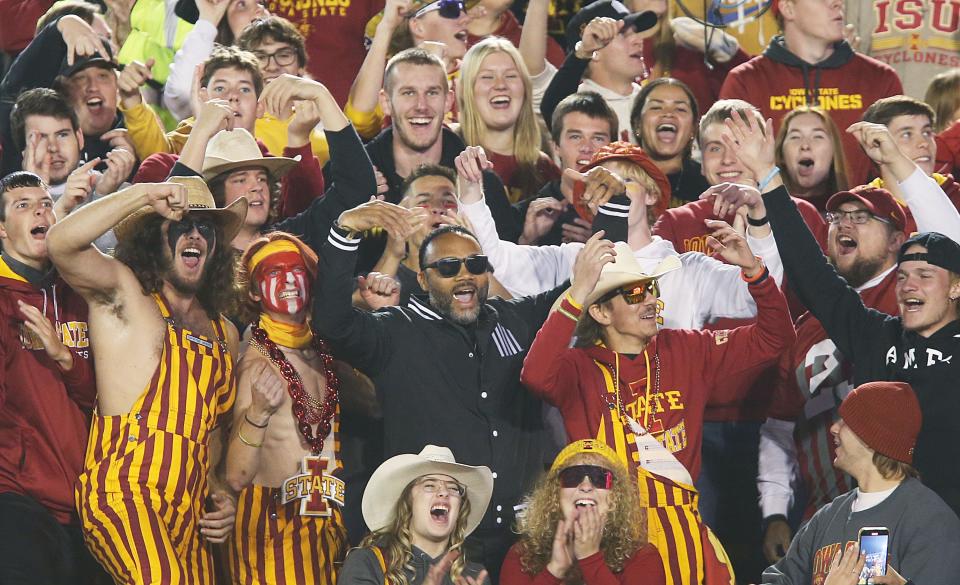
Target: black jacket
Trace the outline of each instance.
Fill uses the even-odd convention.
[[[510,300],[489,299],[482,308],[476,326],[464,327],[441,316],[424,297],[412,297],[406,307],[392,307],[371,313],[351,307],[352,280],[359,240],[348,239],[345,232],[333,227],[323,248],[313,312],[313,329],[331,342],[337,355],[373,378],[385,417],[385,456],[418,452],[427,444],[448,446],[460,463],[488,466],[495,474],[494,493],[480,529],[508,533],[513,521],[513,508],[545,468],[545,439],[542,404],[519,384],[524,357],[556,298],[565,290],[565,285],[537,296]]]
[[[904,329],[900,317],[888,315],[866,307],[857,291],[849,286],[828,262],[785,188],[781,187],[763,196],[768,215],[788,280],[802,302],[820,322],[837,347],[854,365],[854,380],[857,385],[876,380],[901,381],[912,384],[921,406],[923,421],[914,455],[914,465],[920,473],[922,480],[960,514],[960,444],[955,435],[960,417],[960,321],[953,321],[927,338]]]

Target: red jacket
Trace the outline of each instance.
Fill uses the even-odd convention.
[[[700,468],[703,414],[708,400],[733,401],[741,397],[747,388],[718,385],[724,377],[763,367],[774,362],[795,340],[795,333],[784,298],[771,277],[749,287],[758,307],[757,324],[724,331],[661,330],[643,353],[633,359],[600,346],[585,348],[568,348],[576,323],[562,311],[578,317],[581,312],[565,297],[560,310],[551,314],[538,334],[524,362],[521,380],[532,392],[559,408],[570,440],[602,439],[630,463],[638,461],[633,434],[622,426],[623,418],[609,405],[617,401],[616,394],[609,393],[605,379],[619,371],[619,396],[624,411],[654,434],[688,470],[695,482]],[[652,383],[648,384],[647,359],[655,370]],[[653,408],[648,411],[646,404],[648,395]],[[629,433],[624,441],[623,432]]]
[[[58,277],[43,289],[36,288],[14,272],[0,258],[0,359],[3,369],[0,379],[0,492],[12,492],[31,497],[50,511],[59,523],[68,523],[75,519],[74,484],[82,469],[89,428],[90,415],[97,395],[89,346],[86,303]],[[32,337],[23,324],[24,319],[17,305],[19,299],[41,310],[61,332],[63,341],[73,354],[74,364],[70,372],[63,372]]]
[[[607,567],[601,551],[578,561],[583,577],[583,585],[659,585],[667,583],[661,558],[656,548],[648,544],[636,551],[627,562],[622,572],[615,574]],[[518,550],[519,544],[515,544],[509,550],[503,564],[499,580],[502,585],[561,585],[564,581],[555,577],[546,569],[533,576],[523,571]]]
[[[773,38],[764,53],[733,69],[729,74],[720,91],[720,99],[735,98],[744,100],[759,108],[765,118],[773,118],[775,131],[779,130],[781,120],[790,110],[810,102],[816,102],[829,113],[839,129],[847,161],[848,177],[851,186],[863,184],[868,178],[871,164],[854,137],[845,131],[848,126],[861,120],[864,111],[878,99],[904,93],[897,72],[890,66],[852,50],[846,42],[836,43],[833,55],[815,65],[804,62],[784,46],[782,37],[778,36]]]

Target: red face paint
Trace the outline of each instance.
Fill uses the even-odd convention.
[[[310,289],[309,274],[302,258],[298,253],[286,251],[272,254],[263,260],[257,268],[255,276],[262,298],[261,302],[265,310],[276,313],[291,315],[295,315],[304,311],[308,307],[310,300]]]

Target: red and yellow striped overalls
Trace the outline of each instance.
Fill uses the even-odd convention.
[[[225,341],[225,319],[212,322],[217,339],[211,340],[174,326],[166,302],[157,294],[153,295],[167,326],[159,364],[144,392],[127,415],[94,417],[86,455],[85,469],[78,482],[77,504],[88,548],[119,584],[212,584],[214,570],[209,546],[202,542],[198,524],[207,494],[207,474],[210,465],[208,445],[210,434],[235,401],[236,385],[232,372],[233,363]]]
[[[735,578],[732,566],[720,542],[702,520],[698,508],[698,492],[694,486],[681,483],[651,473],[639,466],[639,459],[634,434],[613,409],[604,413],[595,437],[574,437],[570,439],[595,438],[615,450],[624,466],[636,472],[641,503],[647,509],[647,540],[657,548],[663,562],[668,585],[735,585]],[[616,403],[616,390],[612,373],[601,362],[595,362],[603,374],[609,403]]]
[[[346,532],[340,508],[330,502],[331,515],[326,517],[300,515],[300,500],[281,504],[280,489],[251,485],[243,490],[238,498],[236,526],[230,554],[230,562],[234,583],[244,585],[302,584],[335,585],[338,566],[346,550]],[[343,468],[340,458],[339,421],[339,403],[333,418],[330,434],[326,437],[321,455],[329,461],[327,474],[334,475]]]

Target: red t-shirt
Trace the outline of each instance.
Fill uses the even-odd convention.
[[[384,0],[340,0],[336,2],[292,2],[288,0],[268,0],[265,5],[271,13],[291,21],[305,38],[308,60],[306,69],[312,78],[325,84],[342,108],[346,102],[349,91],[366,55],[364,43],[364,30],[368,21],[384,7]]]
[[[536,167],[539,176],[539,180],[535,190],[531,192],[525,192],[520,182],[519,167],[516,157],[512,155],[505,155],[487,150],[487,159],[494,164],[493,170],[501,180],[507,188],[509,198],[511,203],[515,203],[524,199],[535,196],[538,191],[547,183],[554,180],[559,180],[561,176],[560,170],[557,166],[546,154],[541,152]]]

